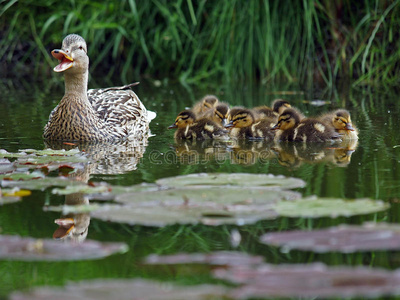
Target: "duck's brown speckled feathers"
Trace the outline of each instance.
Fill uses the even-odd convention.
[[[87,46],[85,40],[77,34],[70,34],[63,40],[62,49],[53,50],[52,55],[59,60],[60,64],[55,67],[53,71],[65,73],[65,95],[57,106],[50,114],[49,120],[44,129],[43,138],[51,140],[76,141],[109,141],[129,139],[140,139],[148,135],[148,127],[150,120],[146,109],[137,96],[130,88],[133,84],[120,87],[114,87],[102,89],[87,90],[89,59],[86,53]]]

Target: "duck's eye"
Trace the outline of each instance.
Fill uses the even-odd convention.
[[[81,50],[83,50],[83,47],[81,46],[78,48]]]

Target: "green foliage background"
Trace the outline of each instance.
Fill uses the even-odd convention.
[[[234,0],[230,1],[154,0],[145,1],[125,0],[118,1],[68,0],[63,1],[47,0],[0,0],[0,64],[3,75],[9,76],[32,72],[32,65],[36,72],[42,71],[55,64],[48,51],[60,46],[63,37],[69,33],[78,33],[88,41],[92,70],[99,68],[109,77],[118,74],[124,82],[140,75],[145,75],[155,78],[167,78],[178,79],[182,82],[198,82],[205,79],[243,80],[248,81],[258,80],[264,83],[275,80],[281,80],[308,83],[315,81],[334,86],[338,79],[351,79],[354,84],[394,85],[399,82],[400,66],[398,62],[400,58],[399,36],[400,28],[400,0],[363,0],[359,1],[341,0],[304,0],[300,1],[278,0]]]

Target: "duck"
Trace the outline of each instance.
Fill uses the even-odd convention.
[[[79,34],[69,34],[64,38],[61,49],[54,49],[51,53],[54,58],[58,59],[60,63],[52,70],[64,74],[65,82],[65,94],[59,103],[51,112],[47,123],[44,128],[43,138],[47,140],[74,141],[113,141],[133,139],[142,139],[147,137],[149,130],[149,123],[155,117],[155,113],[148,111],[138,97],[130,88],[136,84],[131,84],[123,86],[88,90],[89,60],[86,41]]]
[[[201,114],[200,115],[200,116],[208,119],[213,121],[214,122],[222,128],[226,125],[228,116],[229,114],[229,106],[228,104],[223,102],[219,102],[216,106]]]
[[[340,136],[336,131],[326,124],[322,122],[315,119],[310,118],[306,118],[302,119],[298,111],[291,108],[287,108],[280,115],[277,124],[271,130],[278,130],[275,134],[275,141],[285,141],[308,142],[320,142],[337,141],[341,141]]]
[[[256,121],[258,121],[264,119],[272,119],[276,123],[279,114],[273,110],[273,109],[265,105],[263,105],[261,106],[255,107],[251,110],[253,110]]]
[[[249,109],[244,108],[240,107],[236,107],[231,109],[229,113],[228,122],[224,127],[230,129],[230,136],[235,139],[258,139],[273,140],[274,134],[271,130],[273,123],[267,120],[261,120],[257,121],[255,117],[253,112]]]
[[[175,139],[196,139],[200,140],[205,139],[218,139],[225,140],[229,138],[227,131],[221,128],[216,123],[211,120],[204,118],[197,119],[195,113],[190,110],[184,110],[178,114],[174,123],[167,128],[172,129],[177,128],[177,129],[174,135]]]
[[[290,103],[286,100],[282,99],[276,99],[272,102],[271,107],[272,111],[276,113],[278,116],[287,108],[291,108],[291,107]]]
[[[352,123],[349,111],[343,109],[339,109],[322,115],[317,119],[324,122],[330,126],[337,132],[341,135],[341,140],[358,140],[358,131],[356,127]]]
[[[200,114],[204,113],[213,108],[218,104],[219,100],[215,95],[207,95],[205,96],[193,106],[191,110],[196,114]]]

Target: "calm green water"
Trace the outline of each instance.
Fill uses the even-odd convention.
[[[286,254],[258,242],[259,235],[272,230],[322,228],[342,223],[359,224],[365,221],[380,220],[397,223],[399,219],[400,177],[400,115],[398,96],[394,91],[378,92],[367,90],[349,90],[327,93],[303,94],[289,86],[272,87],[212,86],[186,89],[181,86],[168,86],[156,87],[151,84],[141,84],[135,90],[146,106],[159,114],[150,126],[154,136],[150,138],[142,158],[131,169],[123,168],[121,162],[113,161],[114,174],[87,174],[93,181],[106,181],[115,185],[131,185],[144,182],[154,182],[157,178],[200,172],[239,172],[280,174],[302,178],[308,185],[300,191],[306,195],[312,195],[351,198],[367,197],[387,201],[392,205],[388,212],[348,218],[297,219],[281,218],[271,221],[264,221],[242,227],[230,226],[211,227],[202,225],[190,226],[177,225],[157,228],[106,223],[95,219],[91,220],[87,238],[102,241],[124,241],[131,247],[128,253],[94,261],[64,262],[31,262],[0,261],[0,299],[13,291],[40,285],[61,285],[69,281],[97,278],[150,278],[188,284],[212,282],[207,272],[200,267],[180,268],[145,266],[139,262],[145,256],[151,254],[168,254],[182,252],[206,252],[216,250],[231,250],[230,231],[237,227],[243,238],[237,250],[264,256],[268,263],[299,263],[320,261],[330,265],[365,265],[392,269],[400,267],[400,252],[370,252],[359,254],[318,254],[296,251]],[[208,93],[217,94],[220,99],[234,105],[254,106],[269,103],[275,98],[285,97],[308,115],[315,115],[337,107],[346,107],[352,114],[353,121],[361,131],[358,145],[351,145],[352,153],[318,149],[306,150],[301,158],[293,156],[293,148],[284,152],[264,151],[268,146],[254,142],[231,146],[228,150],[217,143],[175,144],[172,131],[166,129],[173,121],[178,112]],[[0,84],[0,148],[12,152],[28,148],[43,149],[45,145],[41,135],[49,114],[63,94],[63,85],[58,78],[36,86],[25,82],[12,82]],[[53,195],[48,190],[34,192],[20,202],[0,207],[0,233],[50,239],[57,226],[53,221],[60,217],[59,213],[43,211],[43,204],[59,205],[65,202],[64,196]],[[331,104],[319,107],[302,101],[315,99],[330,100]],[[321,150],[325,157],[315,162]],[[91,87],[99,87],[91,81]]]

